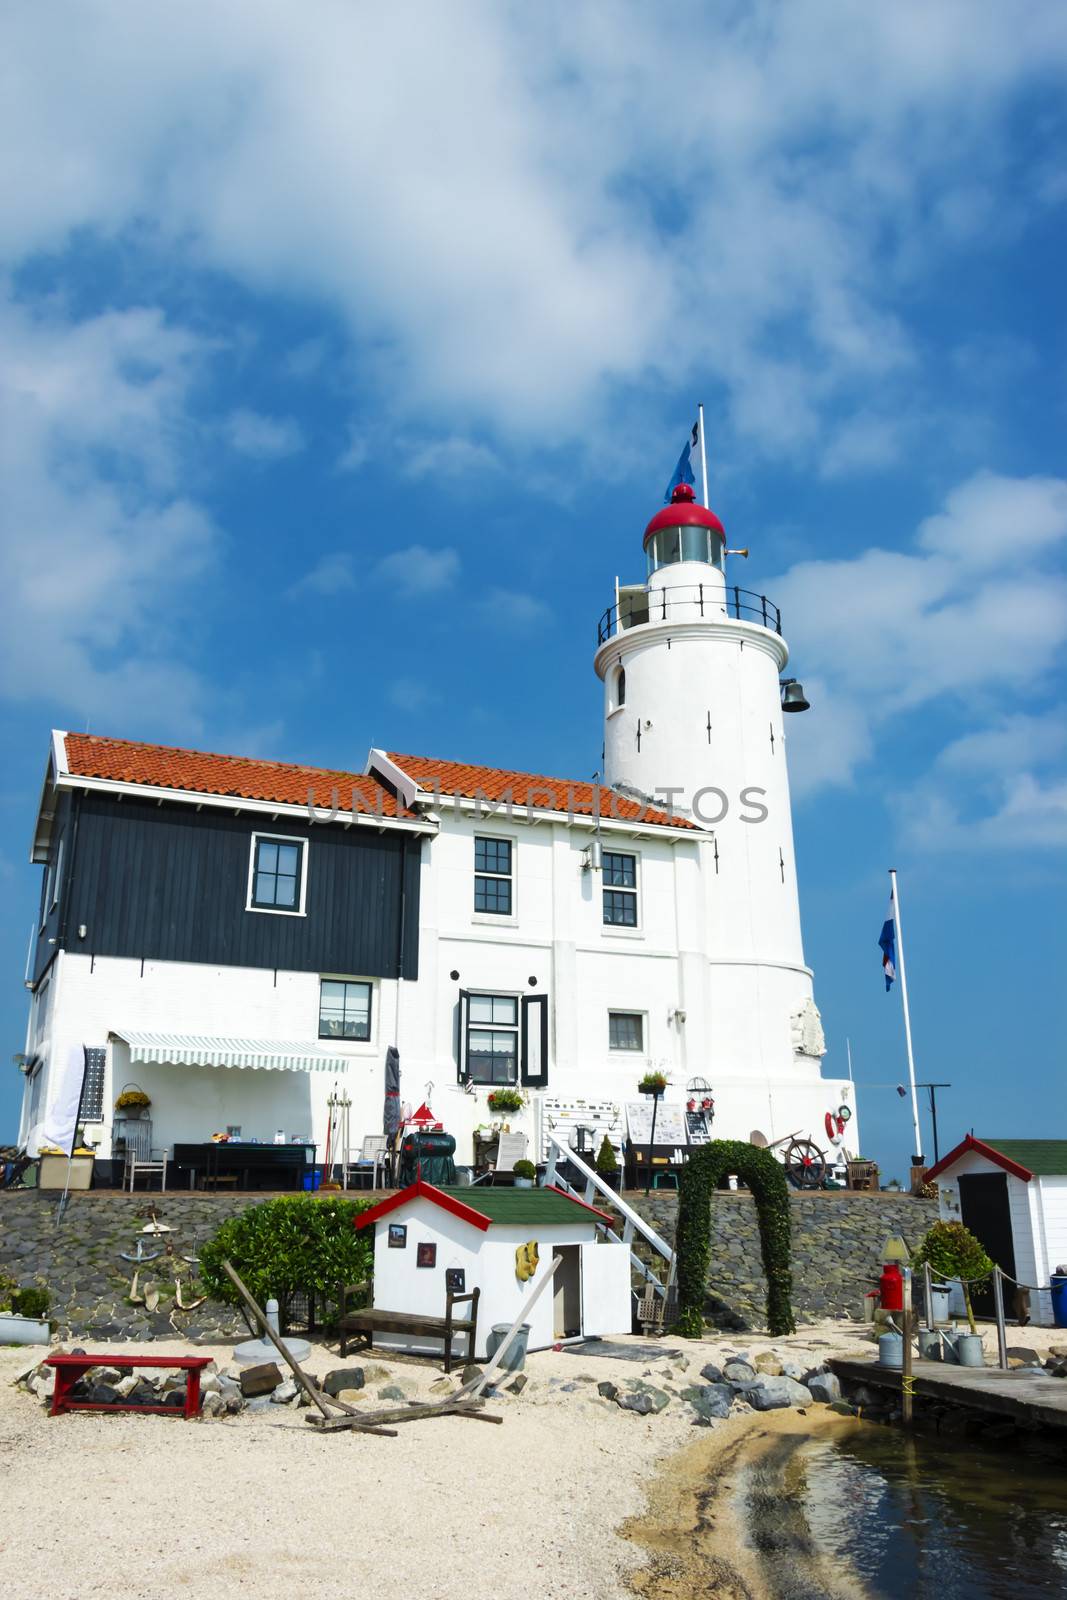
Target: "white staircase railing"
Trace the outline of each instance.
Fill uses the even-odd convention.
[[[675,1278],[675,1259],[673,1250],[641,1215],[628,1204],[616,1190],[556,1135],[549,1131],[545,1133],[549,1149],[545,1185],[559,1188],[584,1200],[586,1204],[592,1205],[597,1192],[608,1199],[622,1215],[624,1224],[621,1236],[605,1223],[599,1225],[603,1233],[614,1242],[625,1243],[630,1249],[631,1265],[659,1295],[665,1297]],[[645,1261],[636,1254],[632,1246],[635,1234],[639,1234],[667,1264],[666,1278],[662,1281]],[[584,1190],[567,1180],[558,1170],[561,1157],[585,1178]]]

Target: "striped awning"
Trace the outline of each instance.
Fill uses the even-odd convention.
[[[198,1065],[259,1070],[346,1072],[347,1058],[330,1053],[306,1042],[113,1030],[109,1038],[129,1047],[131,1065]]]

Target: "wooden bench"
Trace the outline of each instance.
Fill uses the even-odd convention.
[[[133,1402],[126,1400],[105,1403],[71,1398],[71,1391],[78,1380],[94,1367],[171,1368],[183,1370],[186,1376],[186,1390],[182,1414],[186,1419],[197,1418],[200,1408],[200,1373],[212,1361],[209,1357],[148,1356],[109,1353],[89,1355],[56,1354],[46,1357],[46,1363],[55,1369],[56,1383],[50,1415],[55,1416],[74,1410],[97,1411],[127,1411],[174,1414],[176,1407],[163,1404]]]
[[[444,1317],[389,1311],[382,1308],[365,1308],[351,1311],[347,1309],[348,1296],[367,1287],[361,1284],[340,1289],[340,1354],[343,1359],[347,1354],[349,1333],[363,1333],[368,1348],[373,1348],[373,1333],[378,1332],[410,1333],[444,1340],[444,1371],[451,1372],[453,1334],[468,1333],[467,1362],[474,1362],[476,1349],[479,1288],[465,1294],[447,1293]],[[454,1315],[454,1306],[468,1301],[472,1304],[469,1318],[458,1319]]]

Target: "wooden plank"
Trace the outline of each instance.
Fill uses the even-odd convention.
[[[274,1345],[292,1371],[297,1382],[323,1416],[328,1418],[330,1414],[321,1394],[310,1382],[299,1365],[270,1325],[264,1313],[249,1293],[228,1259],[222,1262],[224,1271],[233,1283],[243,1301],[255,1318],[265,1337]]]
[[[969,1406],[989,1412],[1067,1429],[1067,1380],[1025,1369],[968,1368],[916,1359],[912,1368],[915,1397]],[[902,1374],[899,1370],[881,1367],[877,1362],[832,1356],[827,1359],[832,1371],[845,1380],[900,1391]]]

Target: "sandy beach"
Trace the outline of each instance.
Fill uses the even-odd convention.
[[[497,1600],[651,1597],[760,1593],[720,1492],[747,1453],[786,1430],[851,1425],[824,1410],[740,1415],[706,1429],[693,1427],[691,1409],[676,1399],[657,1417],[628,1413],[597,1394],[596,1384],[644,1377],[675,1393],[696,1379],[702,1365],[739,1351],[773,1350],[815,1364],[833,1352],[869,1350],[847,1325],[812,1326],[789,1339],[744,1336],[698,1342],[668,1340],[637,1362],[580,1350],[536,1353],[528,1359],[526,1391],[491,1402],[506,1420],[499,1428],[452,1416],[403,1425],[394,1439],[347,1434],[319,1437],[296,1408],[275,1406],[229,1419],[188,1423],[172,1417],[75,1414],[52,1420],[38,1401],[11,1381],[31,1355],[21,1348],[0,1351],[0,1447],[7,1467],[0,1558],[23,1600],[73,1600],[120,1591],[134,1600],[170,1594],[212,1600],[246,1587],[263,1600],[290,1600],[309,1583],[372,1597],[407,1593],[447,1600],[490,1594]],[[423,1397],[441,1373],[437,1367],[371,1355],[346,1362],[382,1370],[367,1381],[370,1404],[389,1381]],[[332,1350],[315,1345],[306,1367],[320,1377],[340,1363]],[[146,1346],[99,1345],[113,1361]],[[231,1346],[201,1347],[226,1368]],[[649,1350],[643,1341],[620,1339],[614,1345]],[[156,1342],[152,1353],[189,1348]]]

